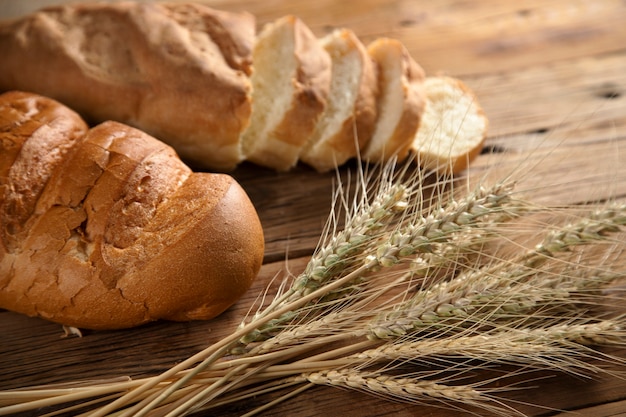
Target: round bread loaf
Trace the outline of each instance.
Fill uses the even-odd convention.
[[[256,211],[245,193],[232,177],[222,174],[194,173],[183,163],[171,147],[134,128],[115,122],[105,122],[90,129],[73,111],[50,99],[28,93],[11,92],[0,95],[0,303],[0,307],[78,328],[111,329],[132,327],[158,319],[177,320],[209,319],[223,312],[249,288],[261,265],[264,251],[263,232]]]

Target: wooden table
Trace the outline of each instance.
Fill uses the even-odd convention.
[[[299,16],[320,36],[337,27],[351,28],[365,42],[384,36],[400,39],[428,74],[444,73],[461,78],[476,92],[491,122],[486,149],[502,152],[495,155],[482,154],[470,168],[480,175],[500,156],[523,161],[539,147],[552,149],[534,169],[536,184],[553,184],[537,190],[537,199],[547,203],[579,203],[607,198],[626,198],[626,3],[616,0],[576,1],[566,0],[513,2],[502,0],[463,1],[387,0],[289,0],[209,0],[211,6],[228,10],[246,10],[256,15],[260,25],[288,13]],[[131,331],[86,332],[84,336],[63,338],[60,326],[4,311],[0,312],[0,389],[77,380],[147,375],[161,372],[228,334],[236,325],[263,288],[278,273],[296,273],[302,269],[316,245],[329,210],[334,174],[320,175],[302,166],[290,173],[280,174],[245,164],[233,173],[249,194],[259,212],[265,230],[267,249],[264,266],[253,288],[231,309],[213,321],[188,323],[155,323]],[[513,393],[515,399],[535,403],[542,407],[521,406],[522,411],[534,416],[593,416],[626,415],[626,380],[606,377],[587,379],[559,375],[533,383],[537,388]],[[360,393],[319,386],[265,412],[265,416],[299,415],[386,416],[454,416],[455,412],[424,406],[393,403]],[[0,15],[16,15],[40,3],[0,0]],[[237,415],[263,403],[260,398],[223,410],[224,415]],[[615,180],[600,186],[593,180],[605,174]]]

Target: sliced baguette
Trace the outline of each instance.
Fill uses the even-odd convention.
[[[485,139],[488,126],[488,120],[474,94],[466,85],[459,80],[451,77],[439,76],[437,77],[427,77],[424,84],[427,98],[427,102],[420,126],[412,145],[412,151],[416,153],[420,165],[426,169],[432,170],[445,174],[457,173],[465,169],[469,163],[478,155],[482,148]]]
[[[365,149],[363,155],[364,160],[375,162],[385,161],[392,157],[397,157],[400,161],[407,156],[418,128],[425,104],[425,96],[423,87],[424,71],[411,57],[403,44],[398,40],[386,38],[380,38],[369,44],[367,50],[378,66],[379,89],[378,106],[378,118],[373,135]]]
[[[325,107],[330,84],[331,68],[330,58],[308,27],[300,20],[293,16],[286,16],[264,26],[260,33],[253,51],[254,70],[251,77],[253,89],[252,98],[252,115],[250,124],[243,134],[241,141],[242,152],[246,159],[254,163],[281,171],[285,171],[296,165],[301,150],[309,139]]]
[[[317,125],[311,138],[301,154],[300,159],[320,172],[324,172],[333,169],[354,157],[365,147],[371,137],[376,120],[377,78],[375,67],[365,47],[351,30],[339,29],[319,40],[332,59],[332,74],[328,104]]]

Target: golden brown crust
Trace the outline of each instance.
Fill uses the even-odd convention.
[[[153,233],[152,228],[160,229],[165,227],[171,231],[167,239],[177,240],[176,244],[171,244],[158,256],[121,280],[120,285],[126,298],[145,302],[150,315],[171,320],[188,320],[214,317],[226,309],[248,289],[260,267],[263,256],[263,236],[260,224],[250,213],[251,207],[243,190],[231,177],[218,174],[198,174],[191,177],[179,191],[179,195],[169,201],[146,229],[146,233]],[[168,223],[170,211],[181,212],[180,220],[190,223],[183,234],[179,232],[183,226]],[[206,198],[198,199],[199,193],[208,193],[217,204],[206,204]],[[144,296],[145,288],[154,288],[148,299]],[[145,283],[138,284],[137,274],[144,278]],[[237,212],[245,218],[234,217]]]
[[[4,213],[0,220],[0,241],[3,247],[13,247],[16,239],[18,239],[25,224],[32,214],[39,198],[54,169],[62,163],[65,156],[76,141],[80,140],[88,128],[76,113],[67,108],[45,100],[41,101],[28,94],[17,92],[5,93],[6,100],[0,113],[0,125],[4,127],[0,132],[2,139],[0,143],[0,211]]]
[[[262,262],[264,246],[262,229],[255,210],[245,193],[231,177],[223,174],[195,174],[179,160],[172,148],[133,128],[116,122],[104,122],[72,140],[58,132],[56,142],[70,142],[62,158],[50,167],[45,182],[31,181],[30,188],[41,190],[33,198],[26,192],[15,192],[16,178],[2,176],[3,192],[0,202],[5,248],[0,261],[0,307],[80,328],[105,329],[130,327],[159,319],[182,320],[211,318],[223,311],[248,289]],[[84,123],[61,105],[43,97],[13,93],[0,95],[0,143],[16,143],[8,141],[17,132],[25,139],[18,143],[20,159],[35,158],[30,141],[41,142],[36,135],[47,125],[54,124],[84,129]],[[19,215],[19,226],[8,227],[6,219],[13,219],[10,203],[13,193],[31,198]],[[20,126],[38,123],[42,125],[30,135]],[[19,100],[30,99],[30,106],[16,105]],[[0,172],[10,172],[12,168],[1,165]],[[57,114],[56,118],[46,117],[49,113]],[[43,122],[23,122],[31,119]]]
[[[0,27],[0,52],[4,62],[0,84],[0,90],[21,90],[30,91],[54,98],[68,105],[93,122],[115,120],[138,127],[175,147],[181,156],[207,167],[222,170],[232,169],[241,159],[238,146],[239,135],[247,125],[251,112],[249,76],[254,39],[255,21],[251,15],[221,12],[199,5],[132,3],[99,3],[51,7]]]

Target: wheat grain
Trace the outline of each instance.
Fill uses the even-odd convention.
[[[464,386],[449,386],[429,381],[423,381],[406,378],[393,378],[388,376],[374,375],[368,375],[353,369],[343,369],[339,370],[330,370],[306,374],[304,375],[311,383],[339,386],[371,391],[382,395],[405,399],[424,398],[422,397],[464,400],[474,401],[481,398],[481,393],[474,389]]]
[[[359,371],[354,369],[340,369],[309,373],[303,375],[309,382],[320,385],[327,385],[360,390],[396,400],[407,402],[413,402],[436,401],[441,402],[450,408],[453,401],[465,405],[473,405],[492,412],[501,412],[504,407],[499,404],[492,404],[492,400],[487,391],[482,392],[475,387],[467,385],[447,385],[442,383],[414,378],[391,376]]]
[[[508,329],[504,328],[480,334],[464,334],[447,337],[423,337],[419,340],[401,339],[395,342],[383,344],[375,348],[359,352],[351,357],[356,360],[372,363],[386,361],[406,360],[428,362],[439,356],[460,357],[475,359],[489,363],[493,362],[504,363],[522,363],[542,369],[547,365],[555,366],[559,357],[563,366],[559,369],[572,369],[576,367],[596,370],[589,362],[574,361],[574,353],[580,354],[580,345],[622,345],[624,341],[624,318],[614,320],[607,320],[577,323],[558,324],[535,328]]]
[[[536,278],[534,284],[524,283],[514,283],[501,276],[487,276],[473,275],[471,279],[458,279],[438,285],[434,288],[420,291],[411,299],[397,306],[393,310],[381,313],[368,324],[369,332],[368,336],[373,339],[382,339],[402,337],[413,332],[430,331],[434,328],[440,331],[462,331],[470,327],[477,331],[484,331],[490,328],[497,328],[509,323],[509,325],[519,322],[528,324],[531,319],[540,319],[548,316],[549,310],[553,316],[557,309],[575,303],[571,295],[579,290],[579,285],[588,285],[586,279],[572,284],[559,279],[551,280],[547,279],[541,284]],[[561,281],[559,285],[555,285],[555,281]]]
[[[370,326],[370,338],[386,338],[403,336],[410,332],[436,325],[448,328],[473,326],[478,323],[485,325],[488,321],[503,317],[518,320],[520,316],[543,306],[553,309],[574,302],[571,295],[597,288],[624,277],[623,273],[606,273],[588,266],[580,267],[574,272],[563,270],[553,270],[544,265],[550,260],[555,260],[558,254],[571,251],[574,247],[607,240],[607,234],[618,232],[624,223],[624,205],[607,207],[557,231],[550,231],[540,244],[533,249],[513,260],[503,259],[483,267],[474,268],[466,265],[466,270],[449,281],[444,281],[416,292],[413,297],[397,306],[393,310],[379,315]],[[584,298],[579,298],[576,302],[583,302]]]
[[[382,170],[382,175],[378,182],[379,186],[371,204],[367,200],[367,190],[356,205],[356,212],[348,217],[343,230],[329,234],[329,241],[319,248],[308,263],[305,270],[295,279],[287,292],[274,300],[275,301],[249,320],[254,321],[271,311],[319,288],[339,272],[344,274],[355,265],[360,264],[358,254],[372,241],[379,237],[379,233],[408,207],[408,199],[413,192],[410,184],[395,182],[393,177],[389,179],[390,169]],[[281,324],[294,319],[294,312],[287,312],[286,314],[271,321],[261,328],[256,329],[240,339],[242,346],[253,342],[267,339],[270,333],[278,328]]]
[[[450,241],[454,233],[466,227],[475,227],[479,225],[479,220],[492,214],[501,212],[506,210],[506,204],[511,202],[511,185],[497,184],[489,190],[482,187],[459,202],[453,201],[428,216],[417,219],[393,233],[386,242],[377,248],[375,256],[380,265],[387,267],[397,264],[401,258],[405,258],[420,252],[432,253],[432,244]]]
[[[616,204],[604,207],[583,218],[578,222],[567,225],[561,229],[549,233],[542,242],[537,245],[534,250],[525,255],[524,258],[515,263],[520,263],[530,268],[536,268],[542,263],[560,253],[568,251],[577,246],[586,245],[591,243],[605,240],[606,234],[618,232],[621,226],[626,225],[626,205]]]

